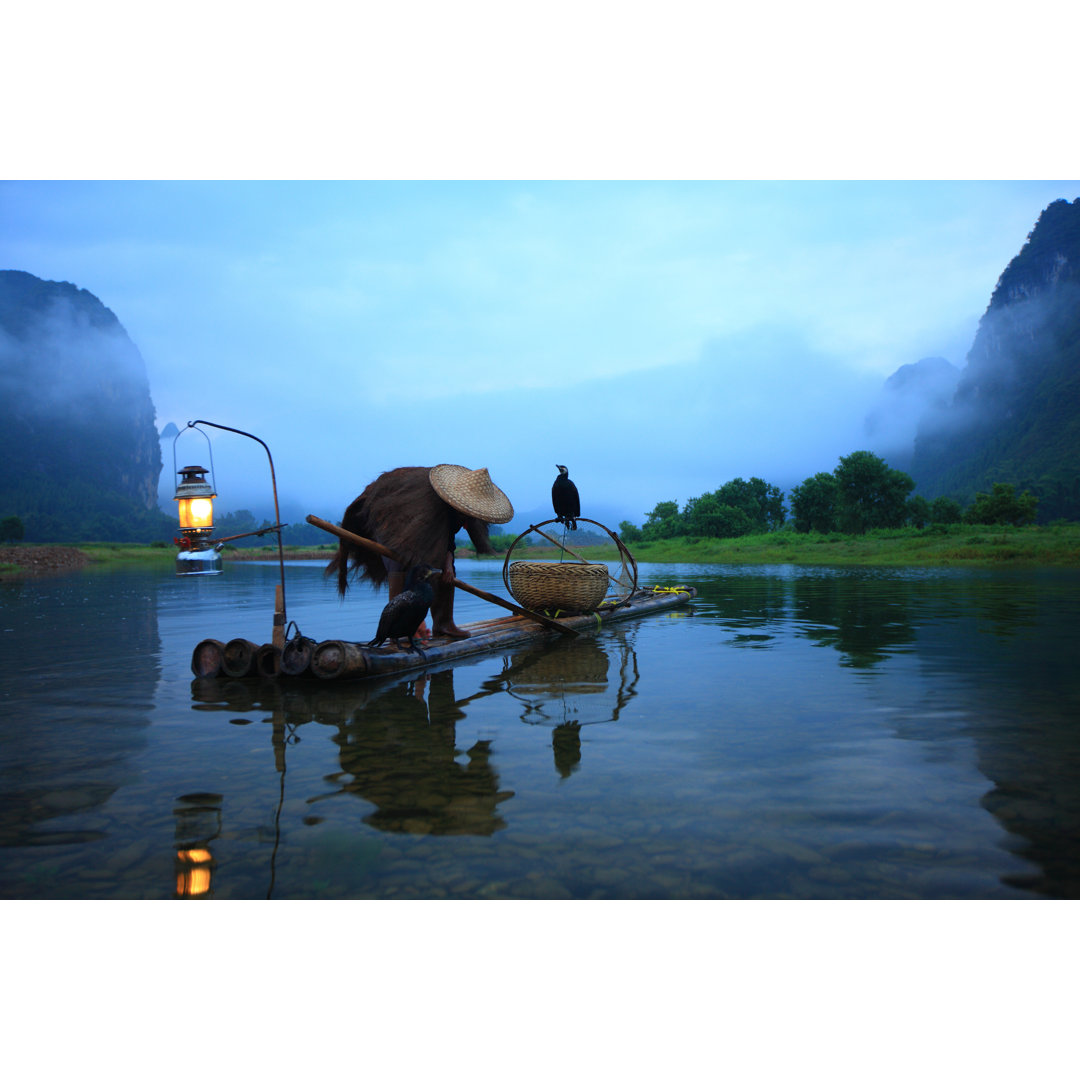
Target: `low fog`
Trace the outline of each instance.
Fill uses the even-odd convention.
[[[871,449],[894,467],[905,471],[910,465],[917,435],[929,417],[945,417],[950,409],[962,371],[943,357],[929,357],[912,364],[905,364],[886,380],[865,418],[863,426],[863,448]]]
[[[659,500],[687,501],[736,477],[758,476],[786,491],[818,471],[832,471],[841,456],[863,448],[874,451],[896,468],[908,469],[921,425],[936,432],[965,427],[979,417],[977,396],[965,378],[969,358],[980,378],[1008,385],[1015,377],[1012,358],[1047,317],[1042,305],[1033,301],[984,315],[969,355],[954,361],[938,356],[903,363],[886,379],[814,348],[798,331],[764,326],[704,343],[696,359],[651,370],[574,381],[571,386],[433,393],[432,387],[403,380],[401,392],[378,406],[364,407],[362,396],[327,395],[305,409],[269,411],[250,402],[238,410],[273,453],[283,520],[299,523],[308,512],[337,521],[348,502],[381,471],[401,465],[454,463],[487,468],[515,505],[514,532],[551,517],[550,488],[558,464],[566,464],[580,491],[583,515],[614,528],[624,519],[640,524]],[[174,444],[177,468],[195,463],[214,466],[221,513],[248,508],[259,518],[272,518],[270,471],[265,451],[251,440],[206,428],[209,441],[195,429],[163,441],[162,506],[171,513]],[[179,428],[195,418],[242,427],[238,419],[204,410],[200,416],[169,418]]]
[[[881,380],[871,373],[853,373],[835,359],[816,352],[795,334],[765,329],[707,343],[694,361],[626,375],[584,380],[568,388],[474,392],[427,399],[404,388],[399,402],[360,413],[357,400],[333,398],[276,430],[252,430],[272,447],[284,515],[298,521],[309,512],[337,519],[348,502],[381,471],[401,465],[451,462],[486,468],[515,504],[514,530],[551,517],[550,490],[558,464],[566,464],[582,495],[582,514],[614,528],[624,518],[639,524],[659,500],[675,499],[681,504],[736,477],[758,476],[785,489],[818,471],[831,471],[840,456],[873,443],[864,433],[864,418],[881,389]],[[268,514],[269,471],[264,450],[247,440],[210,430],[221,511],[243,508]],[[189,429],[176,442],[177,466],[207,461],[203,436]],[[174,481],[163,475],[162,495],[171,500]],[[162,444],[166,468],[172,470],[172,449]],[[209,414],[185,419],[226,420]]]
[[[89,422],[95,401],[120,392],[131,395],[145,391],[149,383],[144,359],[120,325],[103,315],[92,319],[83,306],[62,295],[51,299],[42,310],[24,310],[17,336],[0,329],[0,393],[7,399],[19,399],[25,412],[43,418]]]

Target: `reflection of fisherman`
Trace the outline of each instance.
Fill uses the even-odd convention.
[[[453,622],[455,535],[464,527],[479,553],[492,554],[487,524],[508,522],[514,513],[510,500],[491,480],[486,468],[471,471],[459,465],[443,464],[433,467],[403,467],[385,472],[371,482],[345,512],[341,527],[382,544],[400,556],[400,564],[343,540],[325,572],[337,575],[339,594],[345,594],[349,569],[378,588],[386,580],[391,600],[402,591],[408,569],[423,563],[442,571],[442,581],[435,586],[435,598],[431,607],[434,633],[465,638],[470,635]]]
[[[481,739],[466,751],[464,764],[456,747],[454,718],[463,714],[454,703],[452,672],[444,671],[430,676],[429,708],[424,705],[421,688],[403,684],[379,696],[340,727],[339,758],[342,770],[351,775],[342,788],[375,805],[375,810],[364,818],[365,822],[385,832],[445,835],[489,835],[506,825],[497,810],[500,803],[514,796],[512,791],[499,790],[499,777],[491,763],[491,743]]]

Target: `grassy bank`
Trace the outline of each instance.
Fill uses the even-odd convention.
[[[17,544],[0,546],[0,581],[80,570],[103,570],[130,565],[173,566],[178,551],[174,545],[158,546],[142,544],[93,542],[75,545],[46,544],[42,545]],[[225,550],[224,559],[278,559],[275,547],[262,549],[245,549],[242,553]],[[285,548],[286,559],[329,559],[332,550],[313,548]]]
[[[958,566],[1031,565],[1080,565],[1080,525],[1053,527],[994,527],[957,525],[931,529],[875,530],[863,536],[782,533],[741,540],[718,541],[704,561],[887,566],[892,565]],[[663,562],[661,551],[654,557]]]
[[[78,545],[78,549],[88,560],[90,567],[106,568],[115,565],[138,563],[149,565],[168,564],[175,560],[177,550],[175,546],[155,546],[142,544],[104,543],[88,543]]]
[[[661,563],[800,564],[813,565],[1036,566],[1080,566],[1080,523],[1046,526],[993,526],[957,525],[873,531],[863,536],[804,534],[788,531],[731,539],[680,538],[652,543],[639,542],[628,546],[637,561]],[[150,548],[138,545],[100,545],[79,545],[93,563],[135,559],[175,559],[175,548]],[[285,548],[285,559],[330,560],[337,544]],[[225,560],[277,559],[276,544],[255,548],[225,549]],[[553,547],[518,547],[514,551],[514,559],[559,559],[560,551]],[[585,559],[607,561],[619,558],[613,545],[576,548]],[[459,549],[458,560],[474,557],[469,549]],[[481,558],[502,563],[502,553]]]
[[[1017,527],[960,525],[922,529],[875,530],[861,537],[838,534],[800,534],[789,531],[730,539],[680,538],[650,543],[642,542],[627,545],[638,562],[679,563],[776,564],[894,566],[1080,566],[1080,524]],[[581,556],[595,560],[617,559],[614,547],[580,548]],[[558,549],[518,549],[514,555],[529,559],[559,558]]]
[[[224,560],[229,561],[278,560],[278,550],[276,544],[258,547],[235,548],[227,546],[222,553]],[[283,552],[285,560],[329,560],[337,550],[337,543],[330,545],[308,546],[307,547],[284,545]]]
[[[875,530],[863,536],[800,534],[788,531],[726,540],[686,538],[628,545],[638,563],[798,564],[811,565],[910,566],[1014,566],[1080,566],[1080,524],[1017,527],[958,525],[920,529]],[[92,569],[140,563],[148,565],[171,565],[177,553],[174,546],[93,543],[77,545],[12,545],[0,550],[0,580],[48,572]],[[277,546],[225,550],[226,561],[277,559]],[[285,548],[286,559],[329,560],[335,545]],[[528,546],[515,549],[515,559],[559,559],[559,549]],[[613,545],[577,548],[581,556],[592,561],[611,561],[619,558]],[[459,549],[459,560],[474,557],[467,549]],[[486,562],[503,561],[501,555],[482,557]]]

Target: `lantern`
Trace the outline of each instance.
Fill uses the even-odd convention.
[[[178,501],[179,530],[186,536],[202,538],[209,536],[213,529],[213,512],[212,501],[216,496],[213,486],[204,479],[208,470],[200,466],[186,466],[179,471],[180,480],[174,498]]]

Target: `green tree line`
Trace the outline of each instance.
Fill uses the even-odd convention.
[[[648,513],[641,529],[626,520],[620,523],[620,533],[625,542],[662,540],[678,537],[730,538],[779,530],[790,525],[796,532],[862,534],[871,529],[958,523],[1023,525],[1034,522],[1039,500],[1027,490],[1018,496],[1012,483],[994,483],[992,493],[977,492],[974,503],[965,511],[955,500],[942,496],[931,502],[913,492],[916,483],[909,475],[888,465],[881,457],[869,451],[858,451],[841,458],[832,473],[819,472],[794,487],[790,494],[791,521],[787,517],[782,490],[757,477],[730,480],[715,491],[689,499],[681,510],[675,500],[661,501]]]

